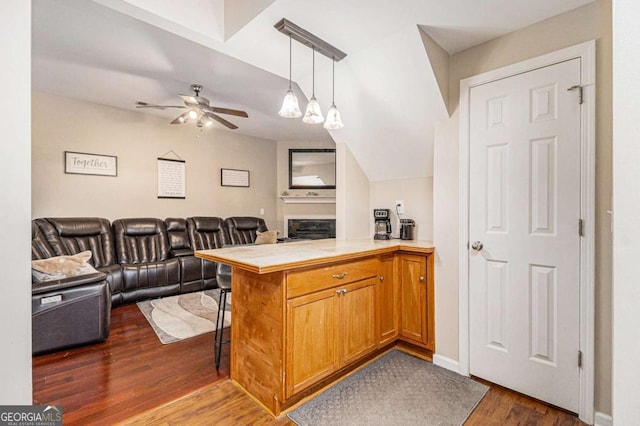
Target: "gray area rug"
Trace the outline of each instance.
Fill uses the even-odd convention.
[[[467,418],[488,390],[487,386],[397,350],[394,350],[373,362],[288,414],[289,419],[300,425],[461,425]]]
[[[150,324],[158,337],[163,344],[168,344],[206,333],[214,331],[218,312],[219,289],[215,289],[137,302],[138,307]],[[230,326],[231,316],[231,294],[228,294],[224,315],[224,327]]]

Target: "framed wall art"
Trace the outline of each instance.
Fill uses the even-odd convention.
[[[221,168],[221,186],[240,187],[250,187],[250,174],[249,170],[245,170],[229,169]]]
[[[72,174],[94,175],[103,176],[108,176],[117,177],[117,157],[115,156],[97,154],[83,153],[68,151],[64,151],[65,167],[65,174]]]

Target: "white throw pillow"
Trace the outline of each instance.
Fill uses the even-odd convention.
[[[277,242],[277,237],[280,231],[276,230],[270,230],[272,231],[259,232],[261,231],[256,231],[256,237],[255,244],[272,244]]]
[[[33,281],[37,283],[61,279],[73,276],[83,275],[98,272],[87,262],[92,256],[92,252],[87,250],[72,256],[60,256],[44,259],[32,261],[32,273]]]

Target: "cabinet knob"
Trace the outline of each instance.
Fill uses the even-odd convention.
[[[419,279],[420,282],[423,282],[425,278],[422,276],[420,276]]]
[[[336,294],[338,295],[347,293],[347,289],[338,289],[337,291],[336,289]]]
[[[384,281],[384,276],[381,276],[379,277],[380,281]]]

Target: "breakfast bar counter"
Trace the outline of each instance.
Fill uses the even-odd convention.
[[[232,303],[230,376],[233,381],[271,413],[276,416],[302,399],[344,375],[371,357],[400,343],[428,357],[434,352],[434,306],[433,259],[434,247],[431,242],[398,240],[343,240],[328,239],[264,245],[247,245],[211,250],[196,251],[195,256],[207,260],[232,265]]]

